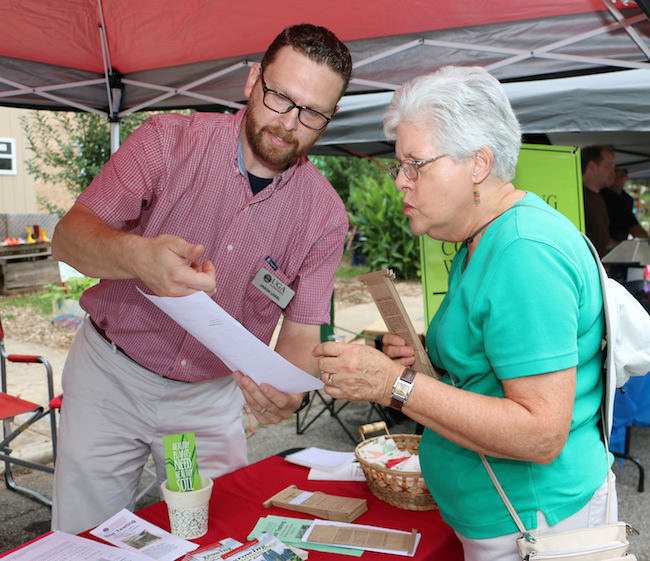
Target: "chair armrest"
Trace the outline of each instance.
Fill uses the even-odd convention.
[[[17,363],[41,363],[45,368],[47,377],[48,393],[48,401],[52,401],[54,398],[54,385],[52,368],[50,363],[44,356],[30,355],[26,355],[10,354],[6,356],[7,361]]]

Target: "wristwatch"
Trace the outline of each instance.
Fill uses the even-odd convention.
[[[400,411],[408,399],[413,388],[414,384],[414,380],[416,373],[413,369],[406,367],[399,378],[395,382],[391,391],[391,398],[390,407],[391,407]]]

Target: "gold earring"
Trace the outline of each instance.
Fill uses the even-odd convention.
[[[473,191],[473,197],[474,205],[479,205],[480,203],[480,193],[476,185],[475,184]]]

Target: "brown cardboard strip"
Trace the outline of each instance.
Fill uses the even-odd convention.
[[[416,545],[417,530],[413,528],[410,534],[352,525],[346,526],[319,524],[311,529],[307,542],[346,546],[353,546],[361,548],[383,549],[389,551],[400,551],[412,556]]]
[[[368,288],[389,332],[401,336],[415,351],[415,362],[413,366],[414,370],[435,378],[441,378],[433,367],[417,333],[412,324],[393,282],[395,276],[392,270],[386,269],[362,275],[358,277]]]
[[[329,495],[319,491],[312,492],[300,490],[295,485],[291,485],[264,501],[263,506],[267,508],[271,505],[299,512],[310,514],[318,518],[343,522],[351,522],[368,510],[366,499]]]

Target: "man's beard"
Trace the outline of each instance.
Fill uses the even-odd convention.
[[[300,145],[299,141],[295,139],[291,133],[284,130],[280,127],[265,126],[261,127],[255,119],[253,115],[255,104],[251,105],[252,100],[251,98],[245,118],[245,131],[248,143],[255,156],[272,168],[283,170],[294,163],[309,150],[320,136],[319,133],[309,145]],[[264,140],[267,133],[274,135],[286,142],[290,143],[291,146],[284,149],[274,146]]]

